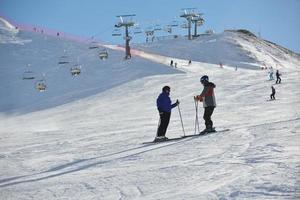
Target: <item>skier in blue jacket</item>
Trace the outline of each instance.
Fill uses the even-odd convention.
[[[175,106],[179,105],[179,101],[177,99],[176,103],[172,104],[169,96],[170,94],[170,87],[168,86],[164,86],[162,89],[162,93],[158,96],[157,101],[157,108],[159,112],[160,118],[159,125],[157,131],[157,135],[155,139],[155,141],[161,141],[169,139],[166,137],[165,136],[168,125],[170,120],[171,112],[172,108],[177,107]]]

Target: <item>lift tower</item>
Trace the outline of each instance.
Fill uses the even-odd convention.
[[[200,14],[196,13],[195,9],[196,11],[196,8],[184,8],[183,10],[182,8],[183,14],[179,16],[185,18],[188,22],[188,39],[191,40],[192,40],[191,29],[191,27],[192,19],[198,16]]]
[[[135,25],[134,21],[132,19],[135,15],[133,14],[131,15],[120,15],[115,17],[118,17],[120,19],[119,23],[118,23],[114,26],[117,28],[125,27],[125,38],[124,36],[125,42],[125,59],[130,59],[131,57],[130,48],[129,43],[132,38],[133,37],[129,36],[129,27],[131,27]]]
[[[197,33],[197,28],[198,26],[202,26],[204,22],[204,18],[203,20],[202,15],[204,14],[200,13],[196,16],[191,19],[192,23],[194,23],[194,33],[193,37],[197,37],[198,36]]]

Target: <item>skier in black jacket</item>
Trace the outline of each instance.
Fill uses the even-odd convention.
[[[280,75],[279,70],[277,70],[276,73],[276,79],[277,77],[276,84],[280,83],[279,84],[281,83],[281,77],[280,79],[281,73]]]
[[[276,91],[274,87],[275,86],[271,86],[272,92],[270,96],[271,101],[272,100],[275,100],[275,95]]]

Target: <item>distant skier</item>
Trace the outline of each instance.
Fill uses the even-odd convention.
[[[269,69],[269,80],[274,80],[273,74],[274,74],[273,68],[271,66]]]
[[[203,102],[204,112],[203,119],[204,117],[206,128],[199,134],[203,134],[211,132],[215,132],[215,130],[213,126],[213,122],[211,119],[214,109],[216,106],[216,104],[214,92],[215,84],[211,82],[209,82],[209,77],[206,75],[205,75],[201,77],[200,81],[204,87],[203,90],[200,95],[195,96],[194,99],[199,101],[202,102]]]
[[[157,101],[157,108],[159,112],[160,118],[159,125],[157,131],[157,135],[154,141],[163,141],[168,139],[165,135],[167,130],[170,119],[171,113],[172,108],[177,107],[175,106],[179,105],[179,101],[177,99],[176,103],[172,104],[169,96],[170,94],[170,87],[168,86],[164,86],[162,89],[162,93],[158,96]]]
[[[174,67],[177,68],[177,63],[176,61]]]
[[[192,61],[190,60],[189,59],[188,65],[191,65]]]
[[[277,77],[276,84],[280,83],[279,84],[281,83],[281,77],[280,79],[281,73],[280,75],[279,70],[277,70],[276,73],[276,79]]]
[[[275,100],[275,95],[276,91],[274,87],[275,86],[271,86],[272,92],[270,96],[271,101],[272,100]]]
[[[173,60],[170,61],[170,66],[173,66]]]

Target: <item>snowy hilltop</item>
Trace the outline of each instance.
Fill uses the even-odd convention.
[[[157,41],[140,45],[136,45],[136,48],[147,52],[158,53],[165,56],[174,57],[180,59],[197,61],[205,63],[218,64],[223,63],[221,64],[240,68],[257,69],[263,67],[268,67],[272,66],[278,68],[284,68],[292,66],[293,68],[299,66],[300,55],[280,46],[257,37],[252,33],[246,30],[227,30],[222,33],[216,34],[203,34],[191,42],[187,43],[187,38],[183,37],[180,37],[176,39],[169,40]]]
[[[1,23],[0,42],[0,95],[0,195],[1,199],[133,199],[223,199],[299,199],[300,142],[300,81],[299,55],[275,44],[266,41],[244,31],[228,31],[219,34],[201,35],[196,39],[189,41],[183,37],[132,46],[132,60],[123,60],[124,54],[122,46],[108,45],[104,46],[92,40],[80,43],[57,36],[52,36],[35,32],[17,31],[5,23]],[[216,86],[215,90],[217,106],[212,117],[216,131],[230,129],[228,131],[154,144],[142,144],[155,138],[159,116],[156,106],[156,100],[164,85],[171,86],[171,102],[180,101],[181,119],[177,108],[173,109],[166,137],[172,138],[179,137],[185,134],[197,134],[195,123],[196,114],[194,96],[199,95],[203,87],[198,80],[205,74]],[[280,85],[269,79],[270,67],[280,71],[282,80]],[[200,129],[204,128],[202,104],[198,105]],[[270,101],[271,85],[276,89],[276,100]],[[174,64],[170,66],[171,59]]]

